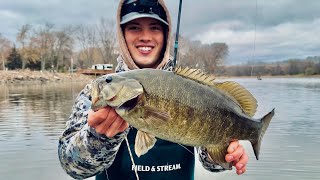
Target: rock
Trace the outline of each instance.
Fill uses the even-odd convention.
[[[13,76],[13,80],[24,80],[25,79],[24,76],[18,75],[14,77]]]
[[[89,76],[75,73],[69,74],[71,73],[52,73],[45,71],[44,72],[27,70],[17,70],[1,71],[0,69],[0,83],[20,83],[27,82],[25,83],[42,82],[47,82],[74,81],[84,81],[89,83],[94,79],[98,77],[93,76]]]
[[[57,76],[52,77],[56,80],[61,80],[61,78]]]
[[[42,81],[42,82],[50,80],[48,78],[44,77],[39,77],[38,80]]]

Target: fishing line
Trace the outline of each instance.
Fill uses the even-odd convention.
[[[137,180],[139,180],[139,178],[136,166],[133,158],[129,143],[126,135],[125,139],[128,149],[132,163],[134,167],[135,173]]]
[[[255,58],[255,54],[256,44],[256,24],[257,18],[258,0],[254,1],[256,2],[255,8],[255,12],[254,25],[254,38],[253,47],[252,62]],[[251,77],[253,74],[253,67],[252,65],[251,72]]]
[[[178,143],[178,144],[190,153],[194,156],[194,153],[192,152],[187,148],[183,145]]]
[[[256,43],[256,30],[257,16],[257,7],[258,9],[257,5],[258,7],[257,3],[258,5],[258,0],[256,0],[255,12],[254,27],[254,43],[253,47],[254,45],[253,50],[253,58],[252,56],[253,60],[255,59],[255,55]]]

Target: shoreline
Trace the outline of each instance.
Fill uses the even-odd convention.
[[[0,71],[0,84],[8,84],[21,83],[25,84],[32,83],[40,83],[59,82],[82,81],[86,82],[90,82],[100,76],[95,76],[85,75],[77,73],[61,73],[45,71],[44,72],[40,71],[22,70],[10,70],[8,71]],[[278,76],[264,75],[266,76],[261,76],[262,80],[264,78],[320,78],[320,75],[312,75],[308,76],[304,75],[282,75]],[[258,78],[255,76],[216,76],[216,79],[245,78]]]
[[[9,70],[7,71],[0,71],[0,84],[10,84],[21,83],[25,84],[34,83],[42,83],[57,82],[61,82],[80,81],[89,82],[94,79],[95,79],[95,76],[81,75],[83,74],[75,73],[61,73],[45,71],[44,72],[40,71],[22,70]]]
[[[275,76],[269,75],[263,75],[259,76],[263,79],[264,78],[320,78],[320,75],[279,75]],[[218,79],[222,79],[237,78],[241,79],[242,78],[252,78],[257,79],[257,76],[215,76],[217,80]]]

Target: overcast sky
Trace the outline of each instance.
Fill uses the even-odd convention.
[[[222,0],[183,0],[182,16],[180,30],[180,34],[194,40],[199,40],[204,43],[225,42],[229,47],[229,56],[227,60],[227,64],[241,64],[253,59],[255,61],[273,61],[284,60],[290,58],[304,58],[308,56],[320,56],[320,0],[273,0],[268,1],[258,0],[230,0],[226,1]],[[34,26],[48,22],[61,26],[69,24],[93,24],[98,22],[101,17],[109,18],[115,20],[115,15],[118,3],[118,0],[9,0],[0,0],[0,33],[12,41],[14,41],[19,28],[24,24],[28,23]],[[172,28],[175,32],[178,12],[179,0],[166,0],[174,24]]]

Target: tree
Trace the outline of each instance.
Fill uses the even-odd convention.
[[[71,26],[65,26],[63,29],[58,31],[54,32],[55,41],[53,49],[54,53],[53,64],[57,69],[62,69],[67,63],[65,62],[71,62],[66,60],[70,60],[73,53],[72,51],[73,47],[74,40],[72,36],[72,34],[76,31],[75,27]]]
[[[205,67],[208,67],[208,70],[213,73],[216,70],[217,66],[223,64],[225,60],[229,53],[228,46],[226,43],[213,43],[208,46],[205,53],[209,55],[206,56],[209,58],[204,59]]]
[[[11,47],[11,42],[6,38],[1,35],[1,32],[0,35],[0,56],[1,58],[2,70],[6,69],[5,68],[6,60],[9,55]]]
[[[180,66],[187,66],[202,69],[208,72],[214,73],[218,66],[223,64],[229,52],[227,43],[222,43],[202,44],[200,40],[192,41],[183,37],[179,37],[179,41],[178,62]],[[173,44],[170,46],[173,47]]]
[[[288,74],[290,75],[294,75],[299,73],[299,69],[298,60],[289,60],[288,65]]]
[[[48,64],[52,64],[53,63],[49,61],[53,61],[53,52],[54,40],[53,29],[54,25],[50,23],[46,23],[44,27],[43,26],[38,28],[39,29],[35,30],[35,36],[31,38],[33,39],[33,42],[32,42],[40,55],[41,65],[41,70],[45,70],[47,66],[47,62]]]
[[[20,55],[18,51],[17,51],[15,46],[14,45],[11,51],[7,60],[7,65],[8,69],[14,70],[15,69],[21,69],[22,67],[22,60]]]
[[[94,56],[94,50],[93,52],[96,42],[96,29],[95,29],[90,26],[85,26],[81,25],[77,28],[78,30],[76,36],[76,38],[81,48],[81,57],[85,59],[79,60],[84,62],[83,64],[88,67],[95,63]]]
[[[24,69],[26,64],[27,56],[25,55],[27,55],[25,47],[26,40],[28,36],[29,31],[31,30],[31,25],[27,24],[26,24],[22,26],[18,33],[16,37],[17,43],[18,41],[21,45],[20,53],[22,58],[22,69]]]
[[[118,56],[115,52],[116,41],[115,36],[115,22],[114,22],[111,20],[103,18],[102,19],[101,17],[100,22],[96,27],[97,37],[95,40],[96,40],[96,46],[98,49],[101,55],[101,63],[107,63],[116,64],[116,57]]]

